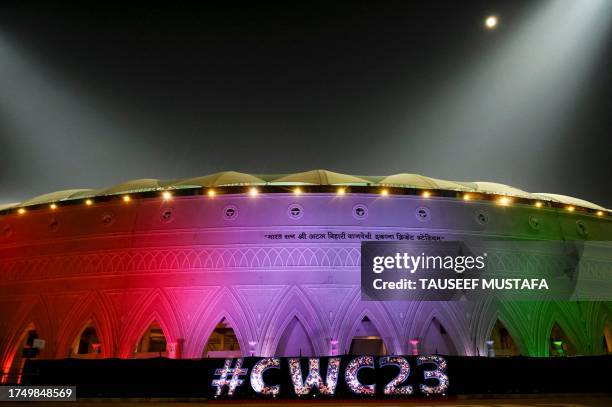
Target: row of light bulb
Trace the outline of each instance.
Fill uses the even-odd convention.
[[[507,196],[501,196],[496,201],[497,204],[501,206],[508,206],[512,204],[512,198]],[[164,201],[168,201],[172,199],[174,195],[169,191],[163,191],[161,196]],[[259,190],[255,187],[250,187],[248,194],[251,196],[256,196],[259,194]],[[346,195],[346,187],[339,187],[336,191],[337,195]],[[301,195],[303,192],[301,188],[297,187],[292,190],[295,195]],[[210,197],[214,197],[217,192],[213,189],[209,189],[206,194]],[[472,200],[473,196],[468,193],[463,195],[463,200],[468,201]],[[123,195],[122,198],[123,202],[128,203],[132,200],[129,195]],[[421,193],[421,197],[428,198],[432,196],[431,192],[427,191]],[[91,199],[86,199],[84,202],[86,206],[92,206],[95,202]],[[569,212],[574,212],[576,207],[569,205],[564,208]],[[383,196],[389,195],[389,191],[386,189],[381,189],[379,193]],[[51,203],[49,207],[52,211],[58,209],[58,205],[55,203]],[[537,200],[534,204],[535,207],[539,208],[543,207],[543,203]],[[18,214],[26,214],[26,209],[24,208],[18,208]],[[603,216],[604,212],[600,210],[596,212],[596,216]]]

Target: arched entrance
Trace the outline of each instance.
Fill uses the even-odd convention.
[[[81,358],[94,358],[98,356],[100,352],[100,343],[96,329],[91,323],[88,323],[75,340],[72,346],[72,351],[71,353],[72,357]]]
[[[437,318],[433,318],[425,333],[421,342],[422,346],[421,353],[426,354],[458,355],[458,353],[453,342],[444,326],[439,322]]]
[[[34,341],[38,338],[38,334],[33,324],[29,324],[25,329],[19,339],[15,350],[11,360],[7,364],[3,370],[4,370],[1,380],[2,383],[15,383],[19,384],[21,381],[23,368],[27,359],[36,357],[39,351],[38,349],[34,348]]]
[[[608,321],[606,321],[603,334],[603,347],[604,353],[608,354],[612,354],[612,322]]]
[[[274,356],[281,357],[315,356],[314,348],[306,330],[300,320],[295,315],[290,321],[281,335]]]
[[[491,344],[495,356],[515,356],[519,355],[519,351],[512,337],[509,332],[499,319],[497,319],[490,335],[490,339],[493,343]]]
[[[157,322],[153,322],[144,333],[143,335],[137,344],[134,354],[134,358],[146,358],[167,356],[167,340],[162,328]]]
[[[576,356],[576,349],[560,326],[556,322],[552,327],[549,339],[549,351],[551,356]]]
[[[386,355],[387,353],[386,347],[380,334],[370,319],[366,316],[364,316],[355,333],[352,339],[349,351],[350,354],[357,355]]]
[[[208,357],[231,358],[242,356],[241,355],[240,345],[233,329],[224,317],[216,326],[209,338],[205,346],[202,357]]]

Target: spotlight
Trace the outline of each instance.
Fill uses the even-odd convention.
[[[93,205],[93,201],[91,199],[87,199],[86,201],[85,199],[85,203],[88,207],[89,206]]]
[[[387,196],[389,193],[387,189],[382,189],[380,193],[382,194],[380,195]]]
[[[337,194],[340,195],[344,195],[346,191],[347,190],[343,187],[341,187],[337,189]]]
[[[535,204],[536,207],[541,208],[543,206],[542,202],[537,201]]]
[[[604,212],[600,210],[601,211],[597,211],[597,216],[603,216],[604,214]]]
[[[569,212],[573,212],[575,209],[575,207],[570,205],[571,206],[566,207],[566,208]]]
[[[123,201],[127,203],[131,201],[131,197],[128,195],[124,195],[122,199],[123,199]]]
[[[469,201],[471,198],[470,194],[465,194],[464,193],[463,198],[465,201]]]
[[[55,203],[51,203],[53,204],[50,204],[50,208],[51,210],[55,210],[57,209],[57,205]]]
[[[172,193],[168,191],[164,191],[162,194],[162,198],[164,201],[168,201],[168,200],[172,199]]]
[[[258,192],[257,188],[253,187],[251,189],[250,187],[249,193],[251,196],[255,196],[257,195],[259,191]]]
[[[298,187],[294,188],[293,192],[295,195],[299,195],[302,194],[302,190]]]
[[[425,191],[421,193],[422,197],[427,198],[428,198],[432,195],[431,194],[429,191]],[[465,200],[465,195],[464,198]]]
[[[209,189],[207,192],[207,193],[209,197],[213,197],[217,194],[216,193],[214,189]]]
[[[500,205],[505,206],[509,205],[512,201],[511,198],[510,198],[506,196],[502,196],[504,197],[500,197],[497,202]]]
[[[18,210],[18,214],[22,215],[26,213],[26,210],[23,208],[19,208]]]
[[[485,26],[486,28],[491,30],[496,28],[498,24],[498,17],[494,15],[489,15],[485,20]]]

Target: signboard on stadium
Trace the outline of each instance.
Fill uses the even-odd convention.
[[[449,379],[446,373],[447,363],[443,356],[433,355],[411,357],[390,355],[377,357],[367,355],[318,358],[247,358],[225,359],[223,366],[215,369],[211,385],[214,389],[214,397],[247,397],[251,396],[272,397],[280,396],[284,397],[333,396],[337,394],[361,396],[409,396],[417,394],[432,395],[445,395],[449,386]]]

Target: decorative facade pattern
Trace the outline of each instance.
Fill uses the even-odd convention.
[[[577,239],[574,215],[544,209],[537,212],[542,226],[536,231],[528,225],[535,208],[499,208],[490,203],[429,200],[427,206],[431,219],[425,222],[412,216],[415,209],[423,206],[422,199],[367,196],[318,196],[315,200],[283,194],[251,198],[243,196],[216,196],[214,202],[190,198],[172,201],[174,221],[168,223],[157,215],[163,207],[154,197],[119,208],[113,202],[89,208],[73,208],[62,218],[59,213],[16,215],[0,220],[13,231],[0,237],[0,364],[5,382],[19,364],[31,332],[46,342],[38,358],[93,357],[139,357],[137,349],[149,327],[159,325],[166,343],[163,354],[170,357],[203,358],[209,340],[222,324],[235,335],[240,355],[283,356],[334,355],[352,352],[360,339],[378,340],[387,354],[436,353],[486,356],[491,345],[516,354],[544,356],[554,353],[551,332],[561,332],[575,354],[606,354],[612,309],[609,302],[362,302],[359,287],[360,239],[348,238],[348,234],[424,235],[444,239],[478,235],[507,236],[523,239]],[[490,259],[512,269],[536,275],[540,269],[559,267],[555,260],[544,255],[505,254]],[[604,248],[581,265],[596,278],[609,281],[609,251]],[[583,218],[593,240],[606,241],[612,236],[611,222],[577,214]],[[95,327],[95,355],[79,355],[76,350],[85,327]],[[228,222],[218,209],[231,205],[241,216]],[[286,212],[298,199],[304,215],[296,219]],[[367,207],[367,219],[356,219],[351,213],[357,204]],[[106,226],[97,220],[110,211],[116,214],[112,225]],[[473,217],[478,207],[489,217],[485,225]],[[58,232],[48,231],[50,219],[62,224]],[[503,326],[503,332],[494,332],[497,326]]]

